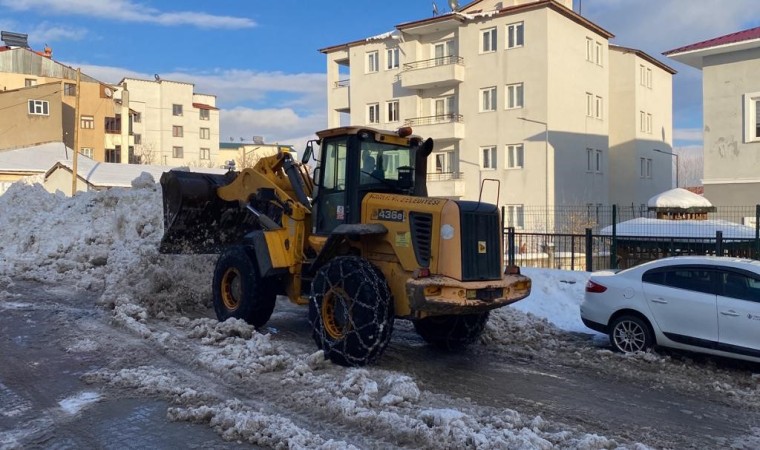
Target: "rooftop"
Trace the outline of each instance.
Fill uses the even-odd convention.
[[[703,67],[703,57],[724,53],[734,52],[756,48],[760,48],[760,27],[754,28],[733,33],[692,44],[664,52],[663,55],[667,56],[675,60],[699,69]]]

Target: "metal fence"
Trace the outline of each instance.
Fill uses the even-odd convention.
[[[501,209],[505,225],[505,253],[508,263],[524,267],[532,267],[588,271],[606,269],[619,269],[670,256],[687,255],[715,255],[760,259],[760,205],[748,207],[731,207],[717,208],[708,221],[691,220],[687,221],[629,221],[640,218],[655,219],[654,213],[637,207],[626,208],[595,206],[553,208],[550,212],[540,208],[530,209],[531,215],[526,214],[523,230],[511,226],[508,208]],[[631,227],[632,223],[646,228],[646,233],[636,234],[637,227]],[[540,230],[549,223],[556,232]],[[528,224],[535,224],[539,230],[528,230]]]

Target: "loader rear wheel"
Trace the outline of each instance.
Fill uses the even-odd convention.
[[[483,313],[464,315],[452,315],[432,316],[413,321],[415,329],[420,336],[427,342],[432,345],[441,349],[448,350],[459,350],[476,341],[482,333],[489,316],[488,312]]]
[[[312,328],[312,335],[318,347],[324,351],[325,357],[337,364],[345,366],[363,366],[377,360],[385,349],[391,337],[394,319],[393,300],[389,287],[380,270],[364,259],[356,257],[337,257],[318,270],[312,282],[312,289],[310,297],[309,318]]]
[[[259,274],[257,267],[246,249],[240,245],[226,248],[217,261],[213,281],[213,293],[214,307],[218,320],[223,321],[229,318],[235,318],[244,320],[257,328],[264,326],[271,316],[276,302],[276,292],[273,285],[266,286]]]

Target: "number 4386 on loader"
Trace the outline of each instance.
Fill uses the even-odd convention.
[[[484,329],[490,311],[527,297],[532,283],[514,267],[504,267],[502,229],[497,206],[487,203],[427,197],[426,181],[427,158],[433,149],[433,140],[416,137],[408,127],[392,132],[363,127],[343,127],[317,132],[318,140],[308,142],[302,161],[295,161],[284,148],[276,155],[262,158],[254,167],[217,175],[172,170],[161,176],[165,228],[160,248],[163,253],[218,253],[212,288],[217,319],[240,318],[259,328],[266,324],[274,310],[277,295],[285,295],[294,303],[307,305],[314,341],[329,359],[340,365],[359,366],[377,361],[388,344],[396,318],[411,320],[417,333],[428,343],[446,349],[459,349],[476,340]],[[312,177],[305,164],[317,161]]]

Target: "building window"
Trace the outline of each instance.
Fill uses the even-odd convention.
[[[506,47],[509,49],[510,48],[522,47],[524,44],[524,23],[522,22],[507,25],[507,43]]]
[[[173,146],[172,149],[172,157],[175,158],[183,158],[184,151],[182,146]]]
[[[644,65],[640,65],[640,83],[641,85],[651,89],[652,87],[652,69]]]
[[[481,147],[482,161],[482,169],[496,169],[497,165],[496,164],[496,146],[489,146],[487,147]]]
[[[495,27],[493,27],[481,31],[481,53],[487,53],[496,51],[497,41],[497,31]]]
[[[649,113],[645,113],[644,111],[640,111],[640,131],[646,133],[652,133],[652,115]]]
[[[173,126],[172,129],[173,137],[183,137],[183,127],[181,126]]]
[[[200,128],[200,139],[204,139],[206,140],[210,139],[210,129],[208,128]]]
[[[120,153],[120,146],[116,146],[116,148],[114,149],[106,149],[105,152],[105,162],[112,163],[119,163],[121,162]]]
[[[200,109],[199,112],[199,116],[200,120],[206,120],[206,121],[210,120],[210,111],[207,109]]]
[[[31,87],[37,85],[37,81],[36,79],[28,78],[26,79],[25,80],[25,87]]]
[[[598,65],[603,65],[603,48],[601,43],[596,41],[595,46],[595,60],[594,62]]]
[[[91,159],[93,158],[93,148],[85,147],[81,147],[79,153]]]
[[[396,100],[386,102],[387,122],[399,122],[399,102],[400,101]]]
[[[378,55],[378,51],[370,51],[372,52],[367,52],[366,57],[366,72],[369,73],[377,72],[379,67]]]
[[[603,102],[602,97],[598,96],[595,97],[594,117],[598,119],[602,119],[603,115]]]
[[[593,62],[594,47],[594,40],[588,37],[586,39],[586,60],[590,62]]]
[[[603,163],[602,157],[603,158],[602,150],[595,150],[595,172],[600,173],[602,173]]]
[[[646,132],[651,134],[652,132],[652,114],[647,113],[646,116]]]
[[[454,55],[454,44],[452,40],[447,41],[434,43],[433,46],[433,53],[434,57],[435,65],[440,65],[447,64],[452,61],[450,57]]]
[[[644,179],[652,178],[652,158],[646,158],[642,157],[640,160],[640,178],[646,178]]]
[[[586,116],[589,117],[593,117],[594,115],[594,95],[588,92],[586,94]]]
[[[518,83],[506,86],[507,94],[507,101],[506,108],[508,109],[523,108],[523,83]]]
[[[70,83],[64,83],[64,95],[69,96],[75,96],[76,94],[76,84]]]
[[[590,148],[586,148],[587,156],[587,172],[593,172],[594,164],[594,150]]]
[[[523,229],[525,225],[524,222],[524,205],[506,205],[506,211],[507,215],[506,219],[508,227],[513,227],[519,229]]]
[[[142,144],[141,135],[136,133],[133,135],[135,145],[140,145]]]
[[[117,114],[116,117],[105,117],[105,129],[106,133],[117,134],[121,133],[121,118],[120,114]]]
[[[367,123],[374,124],[380,123],[380,119],[379,104],[377,103],[367,104]]]
[[[49,115],[49,102],[42,100],[28,100],[28,113],[31,115]]]
[[[524,146],[521,144],[517,144],[513,145],[507,145],[507,169],[524,168]]]
[[[387,58],[386,70],[397,69],[399,68],[399,48],[395,47],[386,51],[386,60]]]
[[[495,111],[496,109],[496,86],[482,89],[480,91],[481,102],[480,103],[481,107],[480,112]]]
[[[200,154],[199,159],[202,160],[210,160],[210,149],[208,148],[200,148]]]
[[[136,123],[141,123],[141,113],[139,112],[135,112],[133,116],[133,122]]]
[[[455,109],[456,111],[455,102],[455,98],[453,95],[440,98],[434,99],[433,104],[434,113],[436,122],[448,122],[452,120]]]
[[[760,92],[750,93],[744,94],[744,113],[744,142],[753,142],[760,141]]]
[[[172,106],[173,116],[182,116],[183,114],[183,105],[179,104],[173,104]]]
[[[435,173],[453,173],[453,158],[454,152],[441,152],[435,154]]]
[[[86,116],[82,115],[84,116],[80,116],[80,127],[83,129],[94,129],[94,117],[92,116]]]

